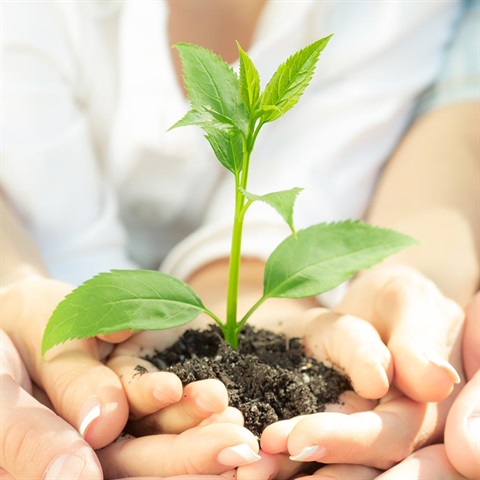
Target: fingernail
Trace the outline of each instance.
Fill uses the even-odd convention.
[[[390,384],[386,369],[382,363],[378,362],[376,362],[375,366],[380,377],[384,385],[388,388]]]
[[[78,480],[83,469],[85,463],[83,458],[77,455],[71,454],[61,454],[54,459],[47,468],[44,478],[44,480]]]
[[[458,373],[454,367],[448,362],[444,360],[436,358],[437,357],[431,357],[427,356],[427,359],[433,364],[447,372],[450,376],[454,384],[458,384],[462,381]]]
[[[94,400],[86,403],[81,410],[80,415],[80,425],[78,430],[80,434],[84,438],[88,429],[96,419],[100,416],[101,410],[101,406],[100,401]]]
[[[294,456],[290,456],[289,458],[294,461],[303,461],[309,459],[313,456],[316,459],[323,457],[326,451],[325,447],[317,446],[312,446],[306,447],[298,454]]]
[[[217,456],[217,461],[222,465],[235,467],[250,464],[256,462],[262,458],[256,453],[246,444],[241,444],[235,446],[229,447],[221,450]]]

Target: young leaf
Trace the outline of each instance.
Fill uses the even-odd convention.
[[[261,201],[266,203],[275,209],[282,217],[286,221],[295,237],[296,234],[293,222],[293,213],[294,203],[298,194],[304,189],[297,187],[287,190],[274,192],[260,196],[248,192],[240,187],[241,191],[246,198],[252,201]]]
[[[195,45],[180,43],[176,45],[181,59],[186,90],[193,109],[199,111],[206,110],[217,113],[230,119],[233,124],[242,132],[247,133],[249,117],[240,95],[239,79],[236,74],[227,63],[211,51]]]
[[[242,168],[243,154],[243,141],[241,135],[234,135],[230,132],[205,126],[204,129],[207,134],[205,137],[209,142],[217,158],[223,166],[235,174],[240,172]]]
[[[405,248],[417,245],[416,241],[406,235],[390,230],[369,225],[359,221],[345,221],[336,223],[316,225],[299,231],[296,240],[292,235],[284,240],[274,251],[266,262],[264,281],[264,296],[268,298],[274,297],[299,298],[316,295],[330,290],[348,279],[359,270],[367,269],[391,255]]]
[[[199,111],[192,109],[185,114],[181,119],[168,129],[170,130],[184,126],[193,126],[191,125],[199,126],[203,128],[211,128],[223,131],[229,134],[236,134],[240,133],[238,129],[228,117],[224,117],[206,110]]]
[[[247,109],[251,114],[260,96],[260,78],[257,69],[250,58],[237,42],[238,52],[239,50],[240,72],[240,91],[241,97]]]
[[[296,104],[308,85],[314,73],[316,64],[321,52],[326,46],[331,37],[331,35],[317,41],[301,50],[293,55],[283,64],[279,67],[266,87],[261,97],[260,104],[263,112],[262,119],[265,122],[270,122],[276,120],[290,109]]]
[[[137,330],[152,330],[165,329],[188,323],[205,310],[201,300],[187,284],[175,278],[157,271],[141,270],[114,270],[109,273],[102,273],[89,280],[73,291],[57,306],[48,323],[43,336],[42,349],[43,354],[52,347],[71,339],[91,337],[100,334],[106,334],[126,329]]]

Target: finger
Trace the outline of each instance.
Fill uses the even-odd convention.
[[[251,432],[237,425],[225,424],[215,424],[191,429],[179,435],[170,435],[166,434],[121,440],[101,450],[98,454],[107,478],[119,476],[170,476],[186,474],[220,474],[240,465],[245,465],[258,460],[258,444]]]
[[[288,450],[294,461],[320,461],[326,463],[345,463],[360,464],[384,470],[402,460],[427,439],[437,439],[441,433],[441,425],[437,424],[438,412],[434,404],[420,404],[401,395],[377,406],[374,411],[356,413],[349,415],[325,412],[308,416],[295,423],[288,438]],[[264,444],[262,437],[262,449]]]
[[[182,397],[180,401],[144,418],[134,422],[130,422],[128,428],[130,432],[136,435],[142,435],[162,432],[163,433],[180,433],[195,426],[213,414],[222,412],[228,407],[228,393],[223,383],[218,380],[212,379],[208,379],[190,383],[184,387]]]
[[[326,361],[344,371],[351,381],[353,388],[360,396],[370,399],[381,398],[388,390],[390,381],[393,375],[393,366],[390,352],[384,344],[376,330],[367,322],[351,315],[340,315],[321,309],[312,309],[307,314],[310,318],[306,328],[304,341],[307,352],[320,361]]]
[[[31,393],[33,389],[31,381],[20,356],[11,339],[4,331],[0,329],[0,374],[10,376],[17,385],[25,390],[26,392]]]
[[[128,405],[119,380],[116,375],[99,361],[101,350],[96,339],[68,342],[49,351],[44,359],[41,353],[41,342],[44,329],[48,319],[56,306],[71,290],[69,286],[57,281],[35,278],[21,283],[3,292],[2,297],[2,322],[9,328],[13,340],[21,355],[34,382],[46,392],[55,408],[56,412],[77,429],[94,448],[99,448],[109,443],[118,436],[126,422],[128,415]]]
[[[203,426],[215,423],[232,423],[240,426],[244,426],[244,418],[242,413],[237,409],[233,407],[228,407],[220,413],[212,414],[205,419],[198,425]]]
[[[348,414],[364,411],[369,411],[374,409],[377,405],[379,401],[366,399],[361,397],[352,391],[346,391],[341,394],[339,399],[339,403],[326,405],[325,412],[335,412],[339,413]]]
[[[338,464],[340,465],[328,465],[321,468],[316,471],[311,475],[307,476],[298,476],[294,478],[297,480],[343,480],[347,479],[364,480],[375,480],[381,472],[380,470],[360,465]]]
[[[115,343],[115,344],[124,342],[125,341],[130,338],[133,334],[134,333],[130,330],[124,330],[126,331],[122,331],[109,334],[106,335],[102,334],[97,335],[97,338],[103,341],[111,343]]]
[[[107,364],[119,377],[128,399],[130,411],[130,418],[137,419],[148,415],[179,401],[182,397],[183,391],[183,387],[179,378],[172,373],[166,372],[160,372],[149,362],[137,357],[123,355],[112,358]]]
[[[309,418],[304,415],[276,422],[266,427],[263,432],[261,438],[261,447],[266,452],[273,453],[288,452],[288,438],[296,424],[302,419]],[[325,411],[346,414],[348,414],[372,410],[377,405],[376,401],[364,399],[351,391],[346,391],[340,397],[340,403],[327,405]]]
[[[448,361],[455,361],[455,367],[460,369],[457,339],[463,323],[463,313],[458,305],[444,297],[433,283],[414,270],[406,267],[395,267],[388,266],[378,268],[362,274],[349,288],[338,310],[359,316],[369,321],[379,333],[394,357],[395,383],[405,394],[418,401],[437,401],[447,397],[460,379],[456,369]]]
[[[0,465],[15,478],[40,478],[48,480],[67,478],[72,479],[91,479],[99,480],[103,478],[100,466],[92,450],[75,430],[51,411],[42,405],[16,384],[11,376],[2,373],[0,380],[0,389],[2,393],[2,401],[0,407],[0,423],[1,427],[0,444]]]
[[[480,371],[477,371],[473,378],[469,381],[459,394],[451,408],[448,414],[445,431],[445,445],[449,460],[455,468],[466,477],[480,480]]]
[[[452,480],[468,480],[467,478],[460,475],[451,465],[445,452],[444,445],[440,444],[423,448],[413,454],[378,477],[378,480],[404,480],[407,478],[418,480],[429,480],[433,479]],[[471,479],[475,477],[467,477]]]
[[[454,385],[460,383],[461,379],[455,368],[449,363],[449,359],[459,366],[460,360],[459,355],[460,349],[459,338],[464,316],[462,311],[458,305],[442,296],[434,284],[420,276],[407,273],[400,275],[388,282],[377,297],[376,309],[379,320],[390,318],[390,327],[387,337],[387,344],[394,358],[396,380],[396,386],[411,398],[418,401],[430,402],[439,401],[445,398],[452,392]]]
[[[0,466],[0,480],[15,480],[15,478],[2,468]]]
[[[288,458],[288,455],[280,455],[282,454],[273,455],[260,451],[261,460],[248,465],[238,467],[236,480],[267,480],[271,479],[280,480],[290,480],[294,475],[308,467],[308,463],[303,465],[292,461]]]
[[[229,477],[232,480],[236,479],[235,478],[233,472],[231,476],[218,475],[182,475],[165,477],[159,478],[161,477],[131,477],[119,479],[117,480],[224,480]],[[0,476],[0,480],[4,480],[1,478]]]
[[[466,310],[466,318],[465,329],[463,339],[463,357],[464,367],[467,379],[472,378],[475,373],[480,369],[480,292],[477,292],[472,299]]]

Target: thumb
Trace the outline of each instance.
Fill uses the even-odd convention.
[[[480,371],[477,372],[461,391],[458,395],[448,414],[445,432],[445,445],[447,454],[453,466],[461,473],[468,478],[476,479],[480,479],[480,400],[479,396],[480,388]]]

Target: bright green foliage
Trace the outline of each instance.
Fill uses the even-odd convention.
[[[107,334],[127,329],[140,330],[166,329],[190,322],[202,312],[208,313],[201,300],[187,284],[173,277],[160,272],[145,270],[114,270],[109,273],[102,273],[85,282],[82,286],[73,291],[57,306],[44,333],[42,347],[43,353],[56,344],[70,339],[89,337],[99,334]]]
[[[348,279],[359,270],[367,269],[400,250],[417,244],[411,238],[391,230],[375,227],[359,221],[345,221],[331,224],[322,223],[299,231],[296,238],[290,236],[281,243],[270,256],[266,265],[264,281],[264,296],[268,298],[276,297],[299,298],[317,295],[332,289]]]
[[[249,193],[240,187],[241,192],[246,198],[252,202],[255,201],[261,201],[266,203],[276,210],[282,217],[288,225],[295,236],[295,230],[293,222],[293,210],[295,201],[298,195],[303,189],[298,187],[287,190],[275,192],[263,195],[257,195]]]
[[[248,56],[237,42],[238,51],[239,49],[240,69],[240,94],[244,104],[250,115],[254,112],[260,96],[260,79],[259,74],[251,59]]]
[[[75,290],[58,305],[45,330],[42,348],[44,353],[53,346],[66,340],[110,333],[126,329],[136,330],[163,329],[185,324],[204,311],[221,327],[227,341],[235,348],[238,343],[238,334],[252,313],[268,298],[277,297],[297,298],[316,295],[337,286],[360,269],[368,268],[395,252],[415,244],[412,239],[396,232],[350,221],[318,225],[295,232],[293,219],[294,203],[301,189],[297,187],[287,190],[260,195],[249,192],[247,187],[250,159],[258,134],[264,124],[278,119],[296,104],[311,80],[320,54],[332,36],[328,36],[315,42],[291,56],[275,73],[262,93],[259,74],[252,61],[239,45],[240,73],[239,77],[217,54],[198,46],[181,43],[176,45],[182,62],[185,83],[192,109],[171,128],[191,125],[202,127],[218,161],[235,177],[235,201],[227,297],[227,309],[225,321],[207,309],[189,286],[179,280],[156,271],[116,271],[96,276]],[[279,213],[293,233],[277,247],[266,263],[263,294],[242,319],[237,319],[237,307],[243,223],[248,209],[256,201],[265,202]]]
[[[292,56],[283,64],[278,69],[266,87],[261,97],[261,108],[263,112],[263,121],[270,122],[276,120],[290,109],[296,104],[308,85],[314,73],[315,67],[321,52],[326,46],[332,36],[328,36],[306,47]]]

